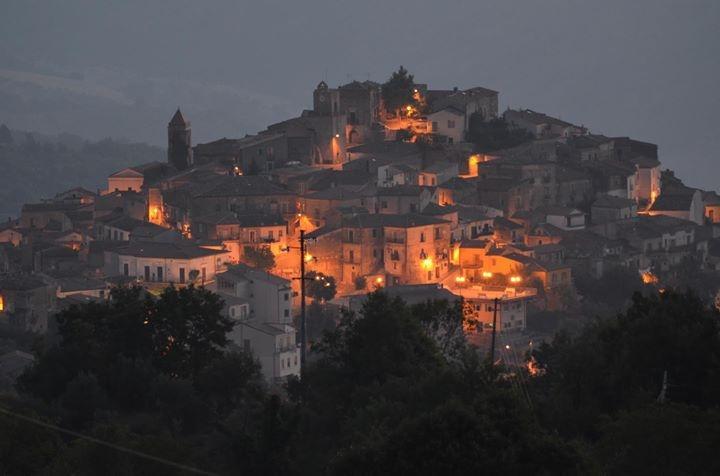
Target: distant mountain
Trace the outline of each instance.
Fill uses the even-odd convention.
[[[0,124],[0,211],[0,218],[5,219],[12,216],[17,216],[23,203],[35,202],[76,186],[82,186],[91,190],[96,190],[106,186],[105,179],[111,173],[126,166],[149,162],[166,160],[165,151],[159,147],[110,139],[105,139],[98,141],[86,141],[77,136],[66,134],[55,136],[12,130]]]
[[[132,73],[101,68],[91,68],[81,71],[63,71],[56,68],[22,65],[23,69],[9,67],[6,61],[0,67],[0,122],[15,128],[50,134],[73,133],[94,140],[109,136],[157,145],[165,145],[167,122],[176,108],[180,107],[193,125],[193,138],[195,142],[207,141],[222,137],[239,137],[262,130],[267,125],[297,114],[300,108],[282,99],[233,86],[170,78],[157,78],[141,77]]]

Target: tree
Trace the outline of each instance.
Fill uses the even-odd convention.
[[[244,261],[250,266],[267,271],[275,267],[275,257],[270,248],[266,246],[257,247],[245,246],[244,249]]]
[[[402,65],[397,71],[392,73],[391,77],[382,85],[381,94],[386,111],[391,112],[397,111],[403,107],[415,104],[415,100],[413,96],[414,88],[414,76],[409,73]]]
[[[306,277],[307,281],[306,286],[306,293],[308,297],[322,302],[332,300],[336,294],[337,290],[335,279],[334,277],[325,275],[314,271],[306,272]]]
[[[511,129],[503,118],[492,119],[486,122],[481,113],[474,113],[470,116],[468,135],[468,140],[476,145],[476,149],[480,152],[488,152],[513,147],[533,140],[533,135],[522,129]]]
[[[456,309],[445,301],[412,307],[379,291],[370,294],[358,315],[346,313],[338,327],[312,348],[314,356],[297,385],[290,393],[295,401],[302,401],[297,434],[293,440],[296,453],[305,456],[297,461],[299,473],[362,474],[468,474],[479,469],[484,473],[547,474],[570,472],[580,463],[577,453],[566,444],[546,434],[537,425],[506,384],[496,380],[473,351],[458,359],[446,358],[437,346],[437,342],[449,342],[454,332],[438,332],[446,319],[457,321]],[[441,322],[436,325],[430,323],[435,317]]]
[[[622,410],[631,410],[656,399],[663,385],[663,377],[666,372],[670,385],[665,396],[669,401],[706,407],[715,404],[720,398],[720,328],[718,313],[691,293],[666,292],[649,296],[634,294],[631,307],[614,318],[597,319],[574,338],[566,334],[557,335],[551,344],[544,344],[532,354],[546,374],[534,381],[537,397],[543,402],[541,414],[552,424],[568,434],[596,434],[601,415],[608,414],[612,415]]]
[[[232,352],[227,337],[234,323],[221,315],[222,303],[218,295],[192,285],[182,289],[168,288],[157,298],[136,287],[114,289],[108,302],[73,306],[58,315],[59,341],[39,351],[36,362],[20,379],[19,388],[23,397],[39,397],[30,401],[50,419],[64,426],[131,449],[224,474],[234,474],[241,468],[252,468],[254,472],[282,472],[287,459],[272,460],[271,455],[284,451],[293,421],[284,414],[290,410],[268,394],[258,362],[250,354]],[[103,464],[110,464],[122,474],[176,474],[176,469],[140,458],[130,458],[116,450],[81,440],[68,439],[61,447],[37,441],[37,469],[17,472],[21,474],[38,473],[63,474],[70,472],[97,474]],[[0,452],[14,448],[9,442],[11,426],[0,425]],[[10,458],[0,458],[10,468],[36,468],[28,463],[21,464]]]
[[[720,434],[717,430],[720,425],[720,412],[715,409],[704,411],[691,406],[670,403],[665,405],[651,404],[636,410],[622,412],[617,418],[604,424],[601,431],[602,435],[594,450],[604,474],[720,474],[720,461],[717,457],[717,448],[720,443]]]
[[[222,348],[228,344],[227,334],[234,326],[234,322],[222,314],[223,303],[219,296],[203,288],[197,288],[192,285],[183,288],[167,287],[155,303],[151,316],[147,320],[153,331],[153,339],[155,351],[153,355],[157,366],[169,375],[188,376],[196,377],[203,368],[222,355]]]
[[[425,333],[433,340],[437,348],[448,362],[460,362],[464,357],[467,347],[464,329],[466,321],[464,310],[460,302],[451,305],[446,301],[429,301],[425,303],[416,305],[411,308],[413,315],[417,316]]]

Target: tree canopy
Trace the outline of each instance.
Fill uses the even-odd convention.
[[[406,106],[415,104],[414,94],[413,96],[415,86],[414,77],[410,72],[401,65],[397,71],[392,73],[391,77],[382,85],[381,93],[385,109],[389,112],[394,112]]]
[[[83,433],[106,442],[174,462],[222,474],[472,474],[714,474],[720,471],[717,458],[720,390],[720,313],[695,295],[668,290],[658,294],[635,294],[628,309],[612,318],[598,319],[575,335],[561,333],[532,353],[537,372],[533,378],[524,368],[493,366],[464,339],[462,306],[436,301],[410,306],[379,291],[369,294],[358,312],[345,312],[336,328],[328,325],[313,346],[301,380],[294,379],[270,394],[252,355],[234,350],[226,335],[231,326],[219,312],[220,299],[201,288],[169,289],[155,298],[134,287],[114,290],[109,303],[74,306],[59,315],[59,341],[39,351],[37,363],[20,380],[21,399],[3,399],[1,407]],[[119,474],[177,474],[177,469],[162,462],[132,456],[82,438],[65,437],[2,413],[0,417],[0,460],[7,474],[98,474],[110,467]]]
[[[325,275],[325,274],[313,271],[309,271],[305,276],[307,280],[306,285],[306,292],[307,296],[315,300],[324,301],[332,300],[335,296],[337,291],[337,285],[334,277]]]
[[[275,257],[271,250],[268,246],[254,247],[245,245],[244,250],[243,260],[249,265],[256,268],[267,270],[274,268],[275,264]]]
[[[533,140],[533,135],[522,129],[511,129],[503,118],[492,119],[486,122],[481,113],[474,113],[470,116],[468,135],[468,141],[474,143],[476,148],[480,152],[489,152],[502,149],[514,147]]]

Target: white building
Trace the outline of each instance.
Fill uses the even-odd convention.
[[[147,282],[183,284],[193,282],[201,284],[213,281],[218,272],[224,271],[230,253],[226,250],[210,249],[188,244],[178,243],[140,242],[131,242],[126,246],[113,251],[106,251],[105,262],[105,273],[109,276],[121,275],[131,277]]]
[[[291,375],[300,376],[300,348],[296,342],[296,333],[294,327],[288,324],[259,322],[251,320],[249,321],[240,321],[229,336],[234,343],[245,350],[253,353],[260,362],[263,374],[270,383],[280,383]]]
[[[537,296],[537,290],[533,288],[497,286],[473,286],[454,289],[454,293],[462,296],[467,304],[468,318],[475,321],[477,326],[486,329],[492,329],[495,299],[498,299],[497,320],[497,330],[502,332],[509,331],[520,331],[525,329],[526,325],[527,304]]]
[[[427,115],[428,133],[440,135],[447,137],[449,143],[456,143],[463,142],[466,134],[465,122],[465,113],[453,106],[448,106]]]
[[[586,220],[585,214],[579,210],[567,207],[548,207],[545,213],[546,219],[546,223],[553,225],[561,229],[569,231],[583,229],[585,228]]]
[[[251,267],[244,264],[240,264],[230,267],[224,272],[218,275],[215,285],[216,292],[222,296],[226,295],[246,300],[249,305],[249,319],[258,320],[262,322],[270,322],[287,324],[292,322],[291,310],[292,306],[292,292],[290,281],[262,270]]]
[[[218,275],[214,287],[217,293],[225,300],[227,315],[239,322],[229,336],[236,346],[252,351],[261,363],[263,373],[269,382],[274,383],[286,378],[290,375],[300,375],[300,350],[296,342],[296,332],[292,324],[292,291],[290,281],[244,264],[239,264]]]

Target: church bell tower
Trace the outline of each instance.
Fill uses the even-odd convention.
[[[179,108],[168,123],[168,162],[179,170],[184,170],[192,166],[193,162],[190,122],[185,119]]]

